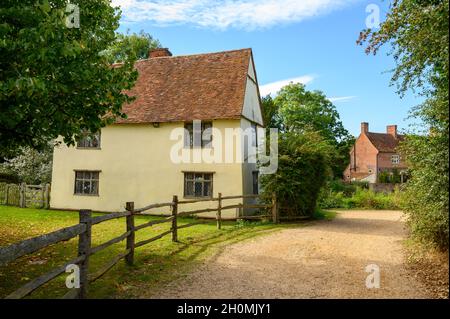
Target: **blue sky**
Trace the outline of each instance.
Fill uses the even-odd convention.
[[[389,71],[395,66],[392,56],[387,56],[388,47],[375,56],[367,56],[362,47],[355,45],[359,33],[365,26],[367,4],[377,4],[381,10],[381,21],[387,9],[389,1],[342,0],[143,0],[113,0],[114,4],[121,6],[123,12],[120,31],[125,32],[128,28],[132,32],[146,31],[156,38],[175,55],[180,55],[212,52],[251,47],[253,51],[259,84],[262,92],[275,92],[277,87],[291,79],[305,83],[308,90],[322,90],[336,105],[345,127],[354,135],[359,135],[360,121],[370,121],[370,131],[384,132],[387,124],[398,124],[400,130],[407,129],[411,121],[406,120],[410,108],[420,103],[420,99],[410,93],[402,99],[395,93],[395,87],[389,86],[391,74]]]

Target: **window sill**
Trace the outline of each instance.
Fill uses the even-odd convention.
[[[193,196],[186,196],[186,195],[182,197],[185,199],[211,199],[214,197],[212,196],[203,196],[199,197]]]
[[[210,150],[214,148],[212,146],[208,147],[204,146],[200,147],[199,146],[195,147],[189,147],[185,146],[184,148],[183,146],[183,149],[188,150],[199,150],[206,149]]]
[[[72,195],[76,196],[91,197],[99,197],[99,194],[81,194],[75,193]]]
[[[101,150],[101,147],[76,147],[76,149],[83,150]]]

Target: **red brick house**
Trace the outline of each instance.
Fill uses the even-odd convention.
[[[369,132],[369,124],[364,121],[361,125],[361,132],[350,152],[350,163],[344,172],[344,181],[366,181],[370,183],[377,183],[380,172],[391,172],[396,168],[402,177],[402,182],[407,169],[406,165],[396,150],[399,144],[405,137],[397,133],[397,125],[388,125],[385,133],[379,133]]]

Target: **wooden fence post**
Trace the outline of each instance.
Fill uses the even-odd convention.
[[[21,208],[25,208],[26,206],[26,185],[25,183],[21,183],[20,185],[19,192],[19,205]]]
[[[45,186],[43,183],[41,186],[41,208],[44,209],[45,207]]]
[[[221,219],[222,201],[222,193],[218,193],[218,205],[216,219],[217,217],[217,229],[221,230]]]
[[[172,241],[174,242],[178,242],[177,229],[177,224],[178,200],[178,196],[176,195],[173,196],[172,207],[172,218],[173,216],[172,223]]]
[[[45,209],[49,209],[50,207],[50,184],[46,183],[48,184],[45,184],[44,198],[45,202],[44,207]]]
[[[86,224],[86,231],[79,235],[78,250],[78,256],[83,256],[83,254],[85,258],[80,264],[80,273],[79,271],[80,279],[80,292],[78,296],[81,300],[87,297],[88,282],[88,278],[89,258],[91,247],[91,227],[92,225],[91,210],[79,210],[79,218],[80,224]]]
[[[9,199],[9,184],[6,184],[5,189],[5,205],[8,205]]]
[[[126,205],[126,210],[132,213],[128,216],[126,216],[126,228],[127,232],[130,231],[130,233],[127,237],[126,246],[127,251],[128,249],[130,250],[127,256],[126,257],[126,262],[129,266],[134,264],[135,233],[134,226],[135,228],[134,221],[134,202],[127,202]]]
[[[279,213],[278,204],[275,192],[272,197],[272,215],[273,223],[278,223],[279,221]]]

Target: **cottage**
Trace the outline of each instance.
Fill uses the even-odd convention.
[[[404,180],[407,167],[405,163],[397,152],[397,148],[400,142],[404,139],[403,135],[398,134],[397,129],[397,125],[391,125],[387,126],[386,133],[379,133],[369,132],[369,123],[363,122],[361,125],[361,132],[350,151],[350,163],[344,172],[344,179],[347,181],[366,181],[370,183],[375,183],[379,181],[379,177],[382,172],[391,173],[396,169],[401,176],[401,179]]]
[[[256,163],[248,160],[250,156],[245,152],[244,143],[257,143],[258,136],[257,131],[263,127],[263,123],[257,77],[251,49],[183,56],[173,56],[167,48],[151,51],[148,59],[137,61],[135,65],[139,75],[135,86],[129,94],[136,96],[136,100],[122,108],[128,119],[120,119],[95,134],[89,134],[74,147],[57,146],[54,151],[51,203],[53,209],[74,209],[87,208],[98,211],[110,212],[124,209],[126,201],[134,201],[136,209],[152,203],[169,202],[174,194],[181,198],[209,198],[221,192],[224,196],[258,193],[258,175]],[[196,160],[196,153],[200,159],[222,153],[231,157],[235,160],[218,160],[212,161]],[[201,143],[196,145],[194,137],[197,130],[202,136]],[[242,130],[253,132],[250,142]],[[184,152],[180,161],[179,153],[183,151],[189,151],[187,161]],[[180,130],[190,133],[179,136],[176,132]]]

